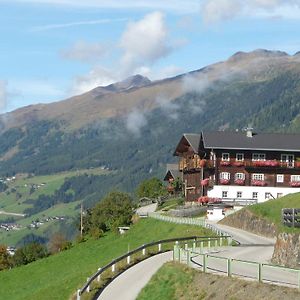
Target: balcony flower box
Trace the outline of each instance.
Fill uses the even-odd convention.
[[[300,181],[293,181],[288,184],[292,187],[300,187]]]
[[[230,161],[221,161],[220,164],[222,166],[230,166]]]
[[[241,167],[244,166],[244,162],[242,161],[236,161],[232,164],[237,167]]]
[[[234,182],[235,184],[240,185],[244,185],[245,184],[245,180],[243,179],[236,179]]]
[[[295,167],[298,168],[300,168],[300,161],[296,161],[295,163]]]
[[[208,186],[209,182],[209,178],[208,178],[201,180],[201,186]]]
[[[197,202],[202,204],[213,203],[218,203],[222,201],[218,198],[215,198],[206,196],[202,196],[198,198],[197,201]]]
[[[252,180],[251,183],[251,185],[256,186],[266,186],[266,182],[263,180]]]
[[[220,184],[223,185],[228,185],[230,182],[230,180],[228,179],[220,179]]]
[[[253,165],[257,167],[277,167],[281,164],[276,160],[268,160],[264,161],[257,161],[253,162]]]

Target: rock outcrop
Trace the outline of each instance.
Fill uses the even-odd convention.
[[[274,249],[273,258],[272,256],[272,261],[274,264],[278,264],[283,266],[295,268],[299,268],[300,258],[300,234],[288,233],[281,233],[277,236],[277,240]]]
[[[262,218],[260,218],[247,209],[243,209],[227,217],[220,221],[220,223],[226,225],[242,229],[256,234],[261,235],[268,237],[274,238],[278,233],[278,231],[275,225],[276,224],[271,223],[268,221]]]

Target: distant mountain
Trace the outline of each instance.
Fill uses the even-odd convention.
[[[166,162],[172,162],[172,154],[175,146],[183,132],[198,132],[202,129],[234,130],[242,128],[250,124],[258,131],[281,132],[288,131],[292,132],[300,131],[300,54],[291,55],[278,51],[256,50],[248,53],[239,52],[230,57],[227,61],[217,63],[195,71],[162,80],[152,81],[140,75],[133,76],[123,81],[104,87],[99,87],[82,95],[54,103],[28,106],[1,116],[0,157],[0,174],[24,172],[39,174],[53,173],[65,170],[104,166],[115,171],[105,182],[102,192],[113,188],[132,191],[136,184],[145,178],[155,175],[162,176]]]

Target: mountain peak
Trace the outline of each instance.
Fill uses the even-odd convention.
[[[143,76],[139,74],[137,74],[127,78],[122,81],[114,83],[104,87],[103,88],[110,91],[115,92],[119,92],[131,89],[132,88],[136,88],[145,86],[150,84],[151,82],[148,78]]]
[[[241,51],[237,52],[230,57],[229,60],[230,61],[237,61],[252,58],[271,58],[287,56],[289,55],[286,52],[282,51],[275,51],[263,49],[256,49],[256,50],[249,52],[245,52]]]
[[[117,82],[111,84],[106,86],[101,86],[96,88],[92,91],[93,97],[98,96],[102,94],[113,93],[118,93],[127,91],[133,88],[138,88],[146,86],[152,83],[150,79],[139,74],[138,74],[131,76],[121,81]]]

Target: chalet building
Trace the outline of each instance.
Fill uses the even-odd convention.
[[[179,157],[179,171],[184,184],[185,197],[187,201],[198,201],[200,197],[205,196],[221,199],[224,201],[245,201],[262,202],[266,200],[280,197],[290,193],[300,192],[300,135],[296,134],[255,134],[250,128],[245,132],[228,132],[224,131],[210,132],[202,132],[199,134],[184,134],[176,148],[174,155]]]

